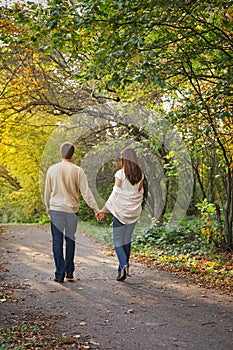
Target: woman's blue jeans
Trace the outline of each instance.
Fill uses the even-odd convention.
[[[114,248],[118,258],[119,264],[118,269],[118,273],[121,274],[121,271],[124,265],[129,265],[130,254],[131,248],[131,237],[134,229],[136,225],[136,222],[131,224],[126,225],[121,223],[116,217],[113,217],[113,236]]]
[[[66,274],[72,275],[75,269],[74,265],[75,243],[75,235],[77,228],[78,221],[78,217],[77,213],[70,213],[58,211],[51,210],[50,213],[51,224],[52,240],[52,246],[55,265],[55,276],[58,281],[63,281]],[[65,257],[64,259],[63,247],[64,237],[66,242],[65,253]]]

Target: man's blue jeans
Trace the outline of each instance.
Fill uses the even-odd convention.
[[[66,274],[72,275],[75,269],[74,265],[75,243],[75,235],[77,228],[78,221],[78,217],[77,213],[70,213],[58,211],[51,210],[50,213],[51,225],[52,239],[53,243],[52,246],[55,265],[56,268],[55,273],[55,278],[59,281],[63,281]],[[63,248],[64,236],[66,241],[65,254],[65,258],[64,260]]]
[[[119,261],[118,272],[120,275],[122,269],[124,265],[129,265],[130,254],[131,248],[131,237],[134,229],[136,225],[136,222],[131,224],[126,225],[121,223],[116,217],[113,217],[113,234],[114,248],[117,255]]]

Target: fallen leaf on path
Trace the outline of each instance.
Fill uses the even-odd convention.
[[[91,340],[88,342],[92,345],[94,345],[99,346],[100,344],[99,343],[94,341],[95,340]]]
[[[128,309],[125,313],[127,314],[131,314],[135,312],[135,310],[133,309]]]
[[[87,324],[85,321],[83,321],[78,324],[81,326],[83,326]]]

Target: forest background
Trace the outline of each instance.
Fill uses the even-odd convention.
[[[53,1],[44,3],[24,2],[10,6],[2,5],[0,9],[0,20],[1,72],[0,79],[1,161],[0,172],[1,200],[1,223],[22,222],[46,223],[47,219],[42,199],[41,184],[47,169],[41,166],[44,151],[52,134],[57,130],[62,134],[68,118],[78,118],[77,128],[85,124],[85,133],[75,140],[76,150],[75,163],[79,164],[91,150],[98,150],[100,143],[105,145],[104,153],[111,152],[110,145],[117,139],[121,145],[127,144],[128,140],[136,142],[141,154],[146,150],[153,154],[163,172],[162,180],[158,176],[155,183],[148,178],[149,192],[146,208],[148,215],[147,227],[139,225],[133,247],[134,253],[166,268],[182,271],[227,288],[232,287],[233,273],[232,249],[233,225],[233,113],[233,1],[198,1],[179,0],[170,1],[102,0],[78,1]],[[83,112],[89,108],[100,108],[110,102],[114,106],[129,104],[144,106],[158,117],[166,120],[182,138],[182,142],[188,150],[193,177],[193,194],[185,217],[175,227],[168,224],[176,200],[179,172],[178,151],[168,149],[162,139],[151,133],[147,125],[140,126],[115,118],[113,123],[111,118],[105,115],[105,123],[86,123]],[[103,198],[107,199],[112,187],[114,173],[118,167],[118,159],[112,159],[102,165],[98,172],[97,187]],[[110,217],[104,226],[93,224],[93,215],[82,200],[80,215],[86,230],[93,234],[97,232],[105,241],[110,242]],[[155,216],[156,199],[153,195],[153,186],[166,187],[162,210]],[[51,164],[59,155],[52,153]]]

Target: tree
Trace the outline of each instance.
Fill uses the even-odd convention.
[[[50,134],[57,126],[62,121],[69,115],[81,110],[91,103],[96,103],[96,99],[91,94],[90,88],[82,89],[78,83],[71,79],[71,70],[75,67],[69,67],[69,61],[57,51],[50,56],[40,52],[28,42],[21,43],[20,38],[28,29],[22,28],[15,23],[12,11],[3,10],[0,15],[1,37],[1,46],[0,67],[1,71],[0,80],[0,120],[1,126],[0,133],[1,165],[0,170],[1,192],[1,215],[3,221],[14,220],[31,220],[43,210],[39,182],[40,159]]]
[[[156,1],[108,1],[86,0],[84,1],[62,1],[50,2],[48,7],[44,8],[34,5],[29,8],[16,8],[14,14],[17,24],[22,28],[26,27],[30,29],[20,36],[20,41],[25,43],[29,41],[46,55],[53,55],[57,50],[63,54],[76,69],[71,78],[83,85],[91,82],[94,97],[104,92],[105,98],[124,99],[131,99],[143,101],[153,108],[165,100],[171,107],[168,116],[182,131],[187,144],[191,145],[190,138],[193,143],[191,148],[194,168],[203,192],[207,193],[206,183],[200,181],[200,167],[197,168],[199,141],[207,145],[209,139],[214,151],[210,153],[211,163],[214,153],[222,167],[221,174],[224,174],[221,184],[226,202],[224,208],[226,240],[232,249],[232,217],[233,213],[232,182],[232,71],[232,1],[213,0],[212,2],[204,1],[173,0],[168,3],[163,0]],[[219,186],[219,182],[212,182],[213,187]],[[201,137],[205,128],[206,137]]]

